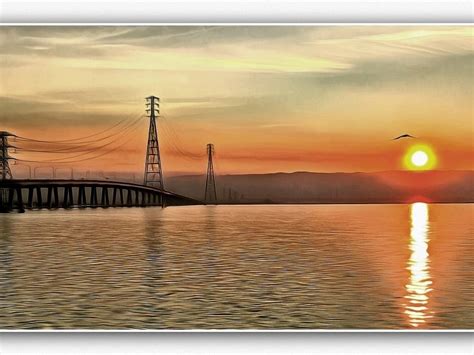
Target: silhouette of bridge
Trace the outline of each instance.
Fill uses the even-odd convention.
[[[143,185],[114,181],[88,180],[55,180],[51,179],[17,180],[3,180],[0,184],[3,194],[1,207],[3,211],[17,210],[21,212],[30,209],[86,208],[132,207],[194,205],[202,202],[163,190]]]
[[[44,148],[24,150],[34,152],[80,153],[71,158],[85,156],[95,148],[87,147],[89,143],[94,143],[94,140],[47,141],[26,139],[4,131],[0,132],[0,212],[7,212],[15,210],[22,212],[29,209],[53,209],[126,207],[171,206],[203,204],[203,202],[174,193],[165,190],[160,155],[156,118],[159,113],[159,98],[151,96],[147,98],[147,104],[149,116],[149,127],[144,176],[144,184],[139,184],[120,181],[84,179],[15,179],[10,168],[9,161],[30,161],[15,158],[10,155],[9,151],[19,148],[9,144],[10,136],[20,141],[33,142],[44,144],[52,144],[57,148],[48,150]],[[87,160],[87,158],[76,160],[67,158],[51,160],[58,163],[70,163]],[[111,144],[110,142],[101,146],[101,148]],[[129,129],[133,125],[129,125],[124,128]],[[134,122],[134,127],[141,122]],[[40,163],[43,161],[31,161]]]

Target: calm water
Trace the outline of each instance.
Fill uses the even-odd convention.
[[[411,205],[341,205],[177,207],[171,208],[48,211],[0,215],[0,328],[151,329],[241,328],[254,329],[299,328],[329,329],[348,328],[416,329],[431,328],[474,328],[474,274],[473,205],[429,205],[418,203]]]

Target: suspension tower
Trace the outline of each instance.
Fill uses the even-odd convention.
[[[206,182],[204,202],[217,203],[217,197],[215,179],[214,169],[213,164],[214,148],[214,144],[207,144],[207,148],[208,162]]]
[[[159,98],[154,96],[150,96],[146,98],[147,111],[149,114],[149,128],[147,148],[145,166],[144,185],[154,187],[163,190],[164,186],[159,148],[156,118],[159,114]]]
[[[10,155],[9,157],[8,148],[13,147],[8,144],[8,137],[13,136],[11,133],[4,131],[0,131],[0,180],[12,179],[13,178],[11,170],[9,166],[9,160],[14,160]]]

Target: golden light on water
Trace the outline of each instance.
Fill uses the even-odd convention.
[[[405,312],[408,316],[410,325],[414,327],[418,327],[426,323],[427,319],[432,317],[428,306],[429,298],[429,294],[432,290],[431,287],[432,283],[430,273],[430,263],[428,249],[429,237],[429,206],[425,203],[418,202],[411,205],[411,214],[410,249],[411,253],[407,267],[410,273],[409,281],[406,286],[407,295],[405,297],[408,301],[405,307]]]
[[[418,144],[410,147],[405,154],[403,161],[404,167],[409,170],[430,170],[436,167],[437,163],[437,159],[435,154],[433,150],[430,146],[422,144]]]

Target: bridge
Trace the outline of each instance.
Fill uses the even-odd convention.
[[[54,180],[50,179],[16,180],[3,180],[0,185],[3,194],[0,206],[0,211],[6,212],[16,210],[22,213],[26,210],[86,208],[133,207],[193,205],[202,204],[202,202],[176,194],[152,187],[137,184],[115,181],[87,180]]]
[[[47,143],[54,144],[55,150],[28,150],[34,152],[81,153],[72,158],[87,155],[92,149],[85,146],[94,141],[88,140],[74,139],[72,144],[65,141],[46,141],[22,138],[5,131],[0,132],[0,212],[8,212],[12,211],[25,212],[26,210],[88,208],[131,207],[197,205],[203,202],[165,190],[164,185],[158,140],[156,118],[159,113],[159,99],[153,95],[147,98],[149,116],[149,128],[144,177],[144,184],[139,184],[122,181],[87,179],[55,179],[15,179],[10,168],[9,161],[29,161],[12,157],[8,152],[19,147],[8,144],[10,137],[21,142],[40,142],[43,146]],[[82,161],[86,159],[75,160],[66,158],[51,160],[60,163],[69,164],[76,161]],[[124,128],[130,129],[131,125]],[[110,145],[110,142],[102,146]],[[31,161],[39,163],[42,161]]]

